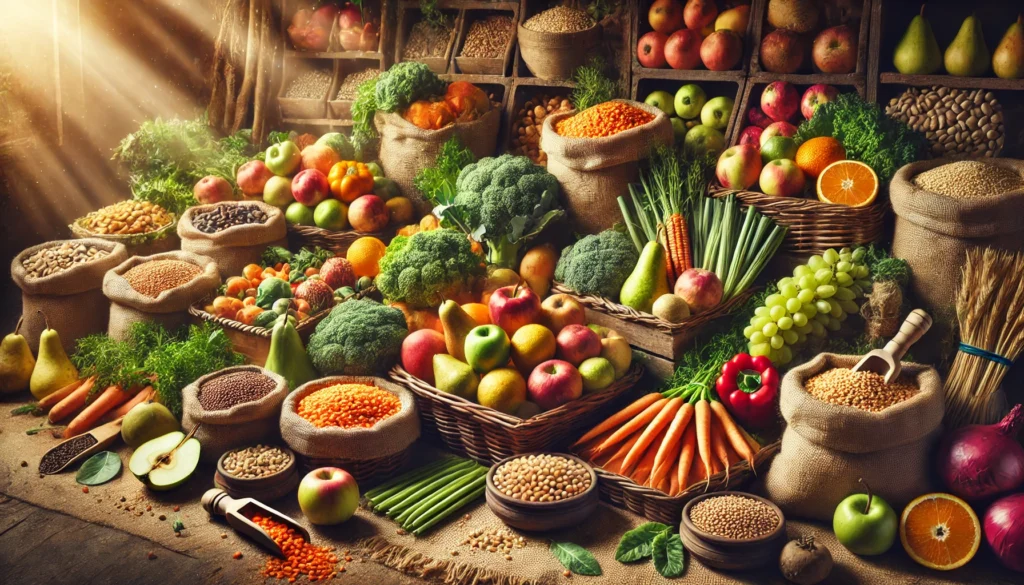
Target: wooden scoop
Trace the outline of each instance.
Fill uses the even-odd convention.
[[[896,336],[881,349],[873,350],[864,356],[857,365],[853,367],[853,371],[869,371],[884,375],[886,384],[891,383],[898,378],[901,372],[901,360],[911,346],[915,343],[928,331],[932,324],[932,318],[924,311],[920,309],[914,309],[908,316],[901,326]]]
[[[206,491],[201,500],[203,508],[212,515],[220,515],[225,517],[229,525],[239,533],[253,540],[258,544],[277,556],[284,558],[284,554],[277,543],[258,525],[250,519],[258,515],[271,517],[277,522],[287,525],[295,530],[309,543],[310,538],[307,530],[291,518],[279,512],[252,498],[233,499],[223,489],[215,488]]]
[[[79,439],[86,435],[91,435],[97,442],[93,445],[81,453],[67,461],[64,465],[48,474],[55,474],[60,472],[100,451],[104,450],[116,441],[121,435],[121,427],[123,416],[97,427],[83,434],[62,441],[48,451],[47,454],[57,449],[65,443]],[[40,473],[46,473],[41,470]]]

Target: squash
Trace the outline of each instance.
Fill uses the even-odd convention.
[[[420,128],[427,130],[437,130],[445,127],[455,122],[456,117],[450,106],[445,101],[433,102],[423,100],[412,102],[403,115],[403,118]]]
[[[454,112],[459,121],[472,121],[486,113],[491,107],[490,97],[480,88],[466,81],[456,81],[448,85],[444,100]]]

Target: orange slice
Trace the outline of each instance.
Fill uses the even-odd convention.
[[[934,493],[921,496],[912,501],[903,511],[900,524],[900,538],[904,548],[913,560],[926,567],[938,570],[951,570],[963,566],[974,557],[980,546],[982,530],[978,517],[967,503],[953,495],[941,493]]]
[[[830,164],[817,176],[817,192],[819,200],[826,203],[839,204],[854,207],[863,207],[869,205],[875,201],[879,188],[879,180],[874,171],[867,165],[859,161],[843,160]]]

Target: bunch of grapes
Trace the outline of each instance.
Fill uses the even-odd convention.
[[[864,262],[866,250],[844,248],[839,251],[828,249],[823,254],[811,256],[806,264],[795,267],[793,276],[778,280],[778,292],[767,296],[764,306],[756,308],[750,323],[743,332],[748,341],[749,353],[753,356],[766,356],[779,366],[789,363],[797,350],[807,341],[808,336],[823,338],[830,332],[838,331],[849,315],[859,311],[857,300],[863,297],[871,287],[868,267]]]

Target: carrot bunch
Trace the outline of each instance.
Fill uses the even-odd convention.
[[[90,430],[99,424],[109,422],[125,415],[132,407],[155,397],[155,392],[151,385],[138,390],[128,391],[117,385],[110,385],[102,391],[96,391],[96,375],[80,379],[48,395],[34,405],[34,411],[38,413],[46,413],[48,422],[54,425],[67,421],[64,432],[64,438],[74,437]]]

